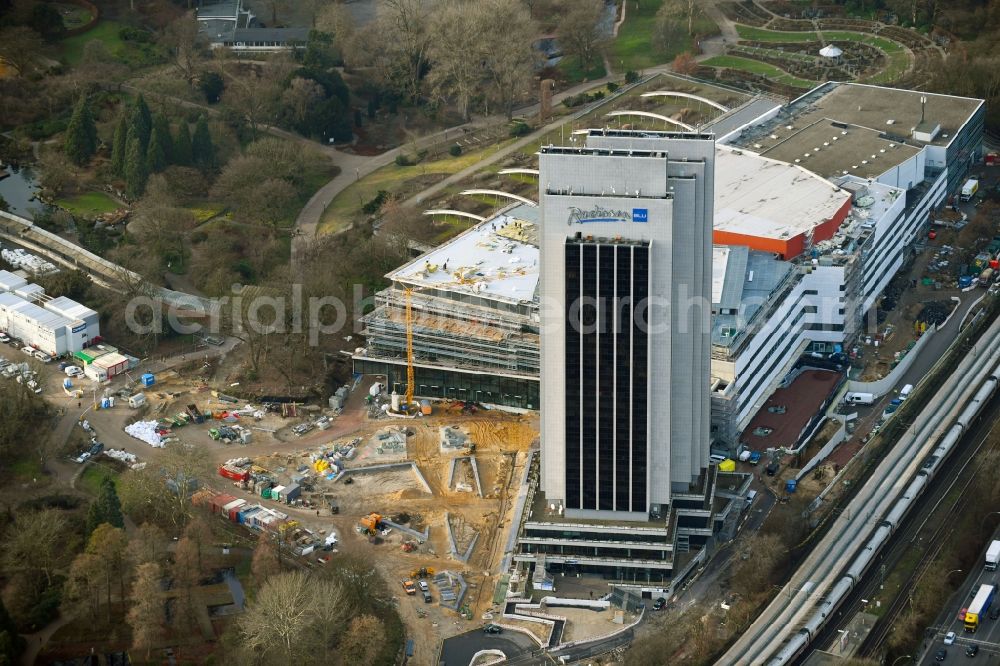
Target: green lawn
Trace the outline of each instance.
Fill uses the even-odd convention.
[[[119,57],[127,47],[119,36],[119,31],[124,24],[109,20],[100,20],[93,28],[82,34],[69,37],[59,43],[63,57],[68,64],[72,66],[78,65],[82,59],[84,47],[88,42],[95,39],[104,42],[110,52]]]
[[[639,71],[658,65],[671,62],[677,54],[687,51],[696,52],[692,37],[684,34],[664,52],[654,46],[653,39],[657,14],[664,0],[644,0],[638,9],[631,2],[626,11],[626,17],[610,50],[609,57],[612,68],[616,71]],[[718,25],[700,13],[692,23],[692,32],[696,35],[709,36],[719,34]]]
[[[817,41],[818,37],[815,32],[790,32],[774,31],[740,24],[736,24],[737,32],[742,39],[764,42],[798,42]]]
[[[702,62],[704,66],[735,69],[745,71],[764,76],[776,82],[802,88],[810,88],[816,85],[816,82],[795,77],[768,63],[734,56],[718,56]]]
[[[606,74],[602,59],[596,57],[590,68],[584,68],[577,57],[564,57],[558,63],[557,68],[563,75],[568,82],[575,83],[602,78]]]
[[[94,496],[98,495],[101,485],[105,478],[117,479],[118,473],[106,466],[95,462],[88,465],[79,478],[77,484],[79,489],[89,494]]]
[[[117,210],[121,205],[110,197],[100,192],[86,192],[74,196],[62,198],[55,201],[55,205],[66,210],[75,215],[90,217]]]
[[[40,461],[32,455],[24,458],[19,459],[10,465],[10,471],[17,479],[26,482],[42,477],[42,469]]]
[[[498,144],[493,144],[480,149],[464,153],[458,157],[449,157],[412,166],[401,167],[393,163],[383,167],[347,187],[334,198],[321,217],[318,230],[319,234],[335,233],[345,228],[361,215],[361,206],[375,197],[380,189],[392,193],[399,192],[406,181],[425,175],[436,174],[451,175],[473,165],[515,139],[508,139]]]
[[[851,41],[864,43],[879,49],[888,54],[900,52],[905,52],[905,48],[901,44],[889,39],[870,34],[848,31],[824,31],[823,36],[828,41]]]

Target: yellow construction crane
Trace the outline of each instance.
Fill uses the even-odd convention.
[[[412,288],[405,287],[405,313],[406,335],[407,373],[407,381],[404,410],[408,408],[413,403],[415,382],[414,377],[413,327],[412,306]]]

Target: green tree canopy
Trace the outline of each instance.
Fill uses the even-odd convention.
[[[97,134],[94,119],[89,105],[89,101],[86,95],[81,95],[75,107],[64,137],[64,149],[68,157],[74,164],[82,165],[87,163],[97,150]]]
[[[205,115],[200,116],[196,125],[191,144],[192,148],[192,160],[195,165],[203,169],[208,169],[214,167],[215,157],[215,150]]]
[[[125,111],[123,111],[120,116],[116,126],[112,144],[111,161],[111,168],[113,173],[120,177],[124,175],[124,171],[126,147],[126,143],[128,131],[128,124]]]
[[[181,122],[178,132],[177,138],[173,141],[173,163],[182,166],[190,166],[192,163],[192,140],[189,127],[187,122]]]

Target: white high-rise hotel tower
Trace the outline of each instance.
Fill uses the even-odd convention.
[[[544,147],[540,155],[541,259],[541,396],[542,488],[549,503],[561,503],[567,517],[645,521],[665,510],[674,492],[684,492],[708,464],[710,437],[710,317],[711,311],[714,139],[710,135],[593,130],[586,136],[586,148]]]

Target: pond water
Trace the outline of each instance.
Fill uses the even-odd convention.
[[[0,194],[7,203],[11,213],[32,220],[35,214],[44,210],[46,205],[32,198],[39,192],[40,187],[34,173],[30,167],[21,167],[15,171],[15,167],[7,165],[0,165],[0,170],[9,173],[7,177],[0,179]]]

